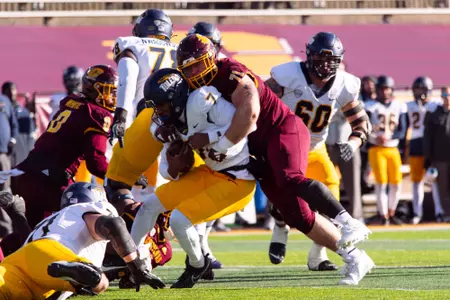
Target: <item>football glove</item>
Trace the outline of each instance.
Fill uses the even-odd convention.
[[[339,147],[340,153],[341,158],[346,162],[350,161],[352,159],[353,155],[357,148],[353,143],[349,142],[338,142],[337,145]]]
[[[112,146],[115,139],[117,138],[119,142],[120,147],[123,148],[124,144],[123,138],[125,133],[126,128],[126,124],[127,112],[125,109],[121,108],[116,108],[114,115],[113,125],[112,126],[109,135],[109,142],[111,146]]]
[[[165,286],[164,282],[160,278],[155,275],[151,273],[150,269],[146,265],[145,261],[138,256],[136,259],[131,262],[127,263],[128,270],[129,270],[132,276],[132,280],[136,286],[136,292],[139,292],[141,284],[146,284],[150,286],[154,289],[164,288]]]

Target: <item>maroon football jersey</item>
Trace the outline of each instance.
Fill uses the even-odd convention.
[[[38,172],[58,180],[67,173],[71,176],[75,175],[80,164],[80,160],[85,160],[89,171],[95,176],[103,178],[106,174],[107,164],[105,155],[108,132],[109,132],[112,119],[111,113],[107,110],[99,106],[89,102],[80,94],[72,94],[63,99],[60,104],[60,108],[48,125],[47,129],[36,142],[34,148],[29,154],[25,161],[20,164],[17,168],[26,172]]]
[[[260,113],[257,122],[257,130],[249,135],[249,145],[253,153],[259,150],[263,152],[256,154],[264,154],[267,138],[267,134],[281,124],[285,117],[291,113],[289,107],[284,104],[270,89],[261,78],[256,75],[244,65],[233,59],[227,58],[217,61],[218,73],[215,77],[210,85],[215,86],[225,99],[231,102],[231,96],[235,90],[239,82],[245,75],[249,75],[254,81],[258,89],[260,100]]]

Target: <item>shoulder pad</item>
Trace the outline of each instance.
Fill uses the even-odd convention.
[[[112,114],[107,110],[99,106],[89,102],[88,101],[87,105],[92,123],[94,131],[106,133],[108,133],[110,129],[112,122]]]
[[[120,37],[116,39],[115,44],[113,48],[113,59],[116,60],[116,59],[124,50],[128,49],[134,53],[133,50],[133,46],[135,45],[139,42],[139,38],[130,36],[131,37]]]
[[[346,72],[342,71],[342,73],[344,81],[344,88],[343,92],[345,93],[345,97],[349,100],[352,101],[358,98],[361,86],[361,80],[357,77],[353,75]]]
[[[187,106],[187,112],[206,112],[210,110],[210,109],[222,95],[214,86],[205,86],[197,89],[189,95]]]
[[[295,61],[290,62],[286,63],[273,67],[270,72],[272,78],[280,85],[289,88],[294,89],[298,86],[299,77],[295,75],[302,71],[301,70],[300,63]]]

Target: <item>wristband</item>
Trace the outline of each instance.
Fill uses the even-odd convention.
[[[227,153],[228,150],[235,145],[235,144],[230,141],[226,136],[223,136],[219,141],[214,147],[214,149],[221,153]]]

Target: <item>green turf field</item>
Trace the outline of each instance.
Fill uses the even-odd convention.
[[[431,230],[374,232],[369,240],[359,245],[373,258],[377,267],[365,278],[360,283],[359,287],[344,287],[336,285],[340,279],[338,272],[311,272],[306,269],[305,265],[310,243],[303,235],[295,233],[290,235],[287,256],[283,264],[276,266],[271,265],[267,254],[270,238],[269,233],[265,232],[249,234],[234,234],[210,236],[210,244],[218,259],[225,265],[224,269],[216,271],[216,279],[210,282],[202,281],[191,290],[172,290],[168,289],[155,291],[145,286],[139,294],[131,290],[121,290],[113,283],[108,291],[96,299],[156,299],[156,297],[166,299],[351,299],[450,299],[450,229]],[[184,262],[184,255],[177,243],[173,243],[174,257],[167,267],[158,268],[154,272],[164,280],[168,286],[182,273]],[[342,266],[341,258],[331,253],[330,259]]]

